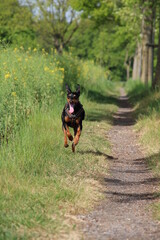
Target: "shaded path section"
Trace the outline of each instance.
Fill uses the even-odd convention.
[[[109,240],[156,240],[160,239],[160,225],[158,221],[153,220],[150,204],[160,199],[160,197],[157,191],[159,180],[160,179],[154,178],[147,166],[143,155],[136,141],[136,135],[133,130],[132,126],[134,123],[132,116],[132,109],[129,104],[127,98],[123,89],[121,89],[121,95],[119,102],[120,107],[118,111],[114,116],[114,125],[107,136],[108,136],[112,146],[112,154],[117,158],[109,160],[109,174],[105,179],[105,184],[104,189],[106,196],[106,198],[103,203],[87,216],[81,215],[80,217],[83,221],[83,227],[84,239]]]

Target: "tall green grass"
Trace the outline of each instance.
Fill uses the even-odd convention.
[[[155,153],[160,151],[160,127],[159,123],[160,119],[160,92],[158,91],[152,91],[150,86],[146,87],[140,82],[131,81],[126,84],[126,86],[131,102],[134,104],[135,108],[136,126],[137,130],[140,132],[141,138],[144,144],[148,149],[148,151],[151,155]],[[154,140],[154,145],[153,143]]]
[[[72,214],[77,214],[85,211],[91,208],[96,201],[101,198],[99,181],[107,171],[107,155],[109,152],[109,144],[106,138],[106,132],[109,128],[112,120],[111,115],[117,109],[115,100],[113,94],[115,94],[115,88],[114,84],[108,81],[103,69],[95,65],[91,62],[84,62],[77,59],[73,59],[71,55],[65,54],[61,57],[56,54],[48,55],[44,50],[40,52],[36,49],[32,50],[30,49],[26,52],[22,49],[1,49],[0,88],[0,96],[1,100],[0,109],[1,136],[0,159],[0,239],[17,239],[40,238],[61,239],[61,234],[69,232],[75,229],[75,222],[71,221],[69,217]],[[86,120],[83,125],[83,130],[79,145],[76,149],[76,154],[72,154],[71,147],[64,150],[63,143],[63,135],[60,116],[65,102],[65,83],[67,83],[74,89],[77,83],[81,84],[82,92],[81,99],[86,111]],[[91,101],[87,97],[92,91],[92,97]],[[4,140],[8,138],[8,143]]]
[[[56,105],[65,94],[65,84],[68,83],[71,88],[75,88],[78,82],[80,84],[83,91],[87,93],[92,88],[97,91],[97,86],[99,91],[104,90],[107,86],[107,89],[112,88],[112,83],[108,81],[104,71],[101,67],[96,66],[90,62],[84,62],[74,58],[68,54],[64,54],[62,58],[53,52],[51,56],[43,49],[41,53],[35,49],[31,50],[30,48],[25,52],[22,47],[19,49],[15,48],[14,50],[9,48],[5,49],[1,48],[0,51],[1,56],[0,61],[0,74],[1,78],[0,85],[0,134],[1,138],[8,138],[10,134],[17,125],[19,125],[20,121],[28,116],[32,112],[34,112],[35,107],[43,107],[47,109],[50,106]]]
[[[160,176],[160,91],[152,91],[150,87],[150,85],[147,89],[142,83],[133,81],[127,82],[127,86],[128,92],[130,99],[132,103],[135,107],[136,129],[139,134],[141,143],[143,146],[146,155],[146,159],[150,168],[151,168],[158,177]],[[154,207],[155,213],[158,219],[160,219],[160,205],[158,202]]]

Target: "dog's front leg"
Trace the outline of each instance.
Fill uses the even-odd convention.
[[[75,132],[76,134],[73,141],[72,146],[72,151],[75,152],[75,146],[78,144],[81,133],[81,129],[79,124]]]
[[[66,116],[65,119],[66,126],[65,124],[66,128],[66,132],[69,140],[72,141],[73,140],[73,136],[71,134],[69,130],[69,128],[67,124],[69,121],[70,123],[70,120],[68,116]]]
[[[63,129],[64,133],[64,147],[67,148],[69,146],[67,140],[67,131],[64,127]]]
[[[72,141],[73,140],[73,136],[71,134],[69,130],[69,128],[66,124],[66,132],[69,140]]]

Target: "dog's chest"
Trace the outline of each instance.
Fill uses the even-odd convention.
[[[74,126],[79,124],[80,122],[80,118],[75,119],[73,118],[68,117],[70,116],[65,116],[65,121],[67,124],[68,125],[72,127],[74,127]]]

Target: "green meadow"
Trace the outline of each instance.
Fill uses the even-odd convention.
[[[149,87],[151,86],[145,87],[141,82],[137,81],[129,81],[126,85],[126,90],[127,88],[130,98],[130,99],[135,109],[135,113],[134,113],[136,121],[135,129],[139,136],[139,139],[141,144],[143,148],[144,154],[146,158],[148,165],[152,170],[157,178],[158,180],[160,176],[160,93],[158,89],[158,91],[154,91]],[[159,219],[160,221],[160,204],[158,201],[157,203],[153,205],[153,210],[155,218]]]
[[[61,238],[65,234],[70,234],[73,230],[77,232],[76,221],[72,221],[72,216],[85,212],[92,208],[98,200],[103,198],[100,182],[107,171],[107,156],[110,152],[110,147],[106,135],[107,131],[110,127],[112,122],[112,113],[117,109],[115,96],[116,92],[114,84],[108,80],[103,68],[96,66],[90,61],[81,61],[72,57],[72,54],[64,54],[63,58],[55,52],[48,54],[44,50],[40,51],[29,48],[26,52],[22,47],[13,49],[9,48],[5,49],[1,47],[0,54],[1,67],[0,72],[1,79],[0,84],[0,137],[1,141],[0,154],[0,239],[15,239],[42,238],[49,237],[53,239]],[[74,90],[78,82],[81,86],[81,95],[80,99],[86,111],[86,120],[84,121],[82,135],[74,155],[71,150],[71,143],[68,149],[64,148],[63,135],[61,123],[61,112],[66,101],[65,82]]]

